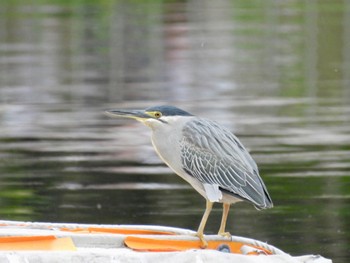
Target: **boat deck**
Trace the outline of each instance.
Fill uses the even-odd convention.
[[[215,235],[205,236],[209,244],[208,249],[201,249],[198,239],[191,230],[169,227],[137,225],[103,225],[81,224],[46,223],[11,221],[0,221],[0,262],[19,263],[46,262],[50,263],[67,262],[88,262],[92,263],[121,262],[165,262],[169,263],[188,262],[260,262],[289,262],[328,263],[332,261],[321,256],[309,255],[294,257],[267,243],[252,239],[235,236],[225,238]]]

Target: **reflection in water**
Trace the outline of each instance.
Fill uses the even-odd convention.
[[[149,131],[140,124],[121,119],[109,119],[102,114],[104,109],[112,107],[140,108],[161,103],[175,104],[192,112],[218,121],[233,130],[250,149],[258,164],[275,204],[275,208],[259,212],[248,204],[241,203],[234,206],[229,219],[228,230],[235,234],[265,240],[292,254],[318,253],[340,262],[348,262],[349,226],[350,100],[350,31],[346,25],[350,22],[350,1],[328,1],[250,2],[237,0],[221,1],[146,2],[114,1],[86,5],[76,0],[63,5],[56,1],[46,1],[53,4],[43,4],[39,1],[6,1],[1,3],[0,38],[0,216],[4,219],[66,222],[152,224],[169,225],[195,229],[202,215],[204,200],[162,164],[154,152],[149,140]],[[215,233],[219,224],[221,209],[217,204],[208,223],[208,233]]]

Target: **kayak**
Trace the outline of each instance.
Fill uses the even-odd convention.
[[[216,235],[205,235],[208,245],[205,249],[201,249],[201,243],[193,231],[179,228],[148,225],[107,225],[85,224],[8,221],[0,220],[0,262],[9,258],[15,258],[12,262],[60,262],[64,261],[85,262],[89,261],[94,263],[107,262],[177,262],[225,262],[229,261],[250,262],[303,262],[328,263],[333,261],[318,255],[292,256],[265,242],[239,236],[223,237]]]

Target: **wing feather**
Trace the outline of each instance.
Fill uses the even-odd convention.
[[[236,136],[232,134],[229,130],[210,120],[196,118],[186,123],[183,129],[183,137],[181,141],[182,163],[184,170],[190,175],[194,177],[204,184],[218,185],[220,190],[251,202],[258,208],[263,208],[272,207],[272,201],[262,180],[259,175],[257,165],[248,152],[240,142]]]

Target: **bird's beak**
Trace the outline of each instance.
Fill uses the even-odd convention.
[[[123,110],[115,109],[111,109],[105,111],[106,114],[112,117],[119,117],[132,118],[142,122],[153,117],[146,113],[145,111],[141,110]]]

